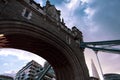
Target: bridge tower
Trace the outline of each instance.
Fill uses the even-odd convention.
[[[82,34],[76,27],[74,27],[71,29],[67,28],[67,27],[65,24],[63,18],[61,21],[60,16],[60,10],[57,10],[56,7],[49,2],[47,2],[45,6],[42,7],[41,5],[37,3],[33,0],[0,0],[0,35],[2,35],[6,38],[7,42],[3,47],[6,48],[13,48],[20,49],[35,53],[36,54],[42,57],[48,61],[51,64],[55,71],[57,78],[57,80],[89,80],[89,76],[87,67],[85,61],[83,52],[84,50],[83,49],[78,46],[80,46],[80,42],[83,41]]]

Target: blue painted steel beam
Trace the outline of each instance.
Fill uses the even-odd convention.
[[[89,48],[94,50],[95,51],[99,51],[110,52],[119,53],[120,55],[120,49],[115,49],[113,48],[109,49],[101,46],[105,45],[116,46],[120,45],[120,40],[112,40],[110,41],[106,41],[92,42],[81,42],[80,45],[81,48]],[[97,47],[96,48],[96,46],[97,46]],[[99,46],[99,47],[98,48],[98,46]]]
[[[100,47],[96,47],[86,46],[86,48],[89,48],[95,51],[100,51],[107,52],[111,52],[115,53],[120,54],[120,49],[109,49]]]
[[[104,41],[92,42],[81,42],[81,45],[120,45],[120,40],[111,40],[109,41]]]

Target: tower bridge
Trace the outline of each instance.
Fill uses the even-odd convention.
[[[0,0],[0,40],[2,40],[0,43],[1,44],[0,47],[5,48],[13,48],[25,50],[31,52],[40,56],[47,60],[52,66],[54,68],[57,78],[57,80],[89,80],[89,76],[87,67],[85,62],[84,55],[83,53],[84,49],[79,47],[81,42],[83,41],[82,34],[82,32],[78,30],[75,26],[70,29],[66,26],[63,19],[61,21],[60,16],[60,10],[57,10],[54,5],[51,4],[50,1],[47,0],[45,6],[41,6],[33,0]]]

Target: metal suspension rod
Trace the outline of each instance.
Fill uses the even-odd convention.
[[[48,65],[47,67],[43,72],[36,80],[42,80],[45,75],[51,67],[51,65]]]
[[[98,51],[95,51],[95,53],[98,63],[100,69],[103,79],[104,80],[103,70],[101,66],[100,61],[97,54],[98,54]]]

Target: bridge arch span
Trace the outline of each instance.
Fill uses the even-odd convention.
[[[40,27],[40,26],[35,25],[28,22],[23,22],[15,20],[15,21],[10,20],[6,20],[4,21],[0,21],[0,34],[4,34],[8,41],[9,41],[7,46],[6,44],[6,47],[20,49],[35,53],[36,54],[46,59],[53,67],[55,71],[57,78],[57,80],[87,80],[84,75],[85,73],[83,69],[81,68],[83,67],[80,61],[79,61],[74,53],[75,53],[69,45],[67,44],[58,37],[45,29]]]

